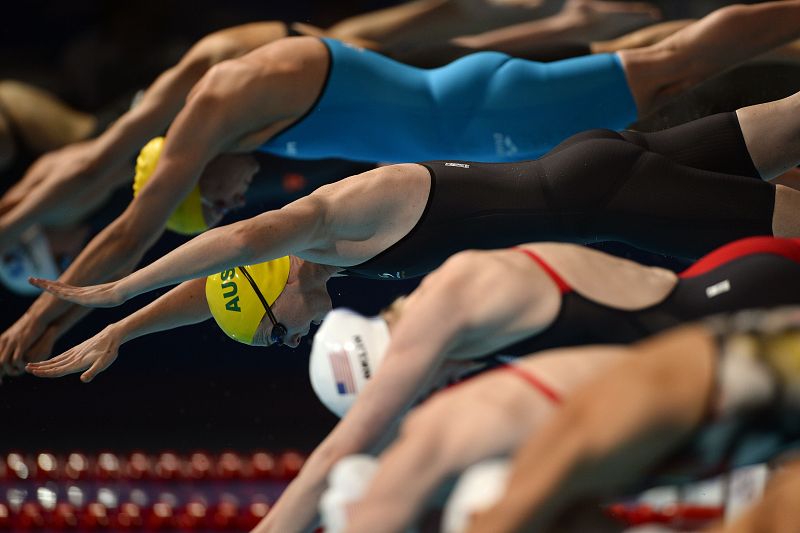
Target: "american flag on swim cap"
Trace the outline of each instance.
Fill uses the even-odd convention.
[[[329,357],[337,390],[340,395],[351,394],[356,394],[356,387],[350,362],[344,350],[329,353]]]

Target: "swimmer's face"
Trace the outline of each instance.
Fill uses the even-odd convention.
[[[312,324],[318,325],[333,306],[326,287],[304,288],[298,285],[288,285],[271,307],[276,319],[287,328],[287,332],[283,340],[283,344],[294,349],[299,345],[303,337],[307,335]],[[266,346],[270,345],[270,336],[273,326],[266,314],[260,323],[253,340],[255,345]]]
[[[245,203],[245,194],[249,187],[253,177],[259,169],[259,165],[256,159],[248,154],[224,154],[213,159],[206,167],[199,181],[199,185],[203,203],[203,212],[205,220],[209,227],[215,226],[224,216],[229,211],[242,207]]]

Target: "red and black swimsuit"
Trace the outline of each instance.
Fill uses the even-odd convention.
[[[650,307],[632,311],[616,309],[590,300],[572,289],[554,269],[529,250],[519,249],[539,264],[558,286],[562,294],[561,308],[555,321],[542,332],[499,351],[504,354],[523,355],[554,347],[589,344],[628,343],[648,336],[681,323],[716,314],[750,308],[770,307],[800,303],[800,239],[788,239],[768,237],[753,237],[736,241],[721,247],[705,256],[679,275],[679,279],[674,289],[664,300]]]

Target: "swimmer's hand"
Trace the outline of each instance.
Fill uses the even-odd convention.
[[[47,329],[47,325],[38,320],[31,313],[26,312],[10,327],[0,335],[0,383],[4,376],[15,376],[21,374],[26,361],[31,361],[26,356],[29,350],[36,345]]]
[[[117,282],[112,282],[103,284],[84,287],[78,287],[61,282],[48,280],[37,278],[29,278],[29,282],[33,285],[59,298],[82,306],[98,308],[111,307],[117,306],[125,302],[126,298],[120,293]]]
[[[98,334],[62,354],[47,361],[27,364],[24,370],[38,377],[55,378],[86,370],[80,377],[81,381],[88,383],[94,379],[98,374],[106,369],[116,360],[121,342],[121,336],[113,326],[108,326]]]

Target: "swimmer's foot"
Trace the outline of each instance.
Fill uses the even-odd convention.
[[[595,41],[614,38],[642,27],[659,21],[662,16],[661,11],[655,6],[646,2],[626,2],[599,0],[567,0],[563,6],[561,14],[572,17],[583,26],[582,38],[588,41]]]

